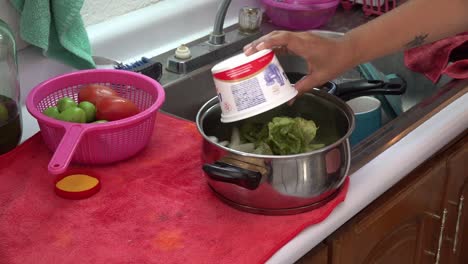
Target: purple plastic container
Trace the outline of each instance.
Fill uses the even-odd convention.
[[[280,2],[289,4],[293,4],[308,5],[328,3],[332,2],[336,2],[336,0],[275,0],[275,2]]]
[[[294,30],[306,30],[318,28],[328,22],[330,18],[334,15],[339,4],[340,0],[262,0],[267,16],[271,19],[272,23],[278,26]],[[299,4],[300,2],[304,4]]]

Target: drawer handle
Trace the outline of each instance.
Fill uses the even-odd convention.
[[[455,234],[453,246],[453,253],[456,253],[458,239],[458,235],[459,231],[462,212],[464,201],[464,195],[460,196],[458,207],[457,220],[455,230]]]
[[[441,250],[443,240],[443,236],[445,228],[446,220],[448,211],[445,207],[443,213],[441,220],[440,231],[438,240],[438,244],[436,253],[435,253],[431,251],[425,250],[425,253],[431,256],[435,256],[435,264],[438,264],[440,260]],[[431,216],[435,218],[440,219],[440,216],[432,214],[428,214]]]

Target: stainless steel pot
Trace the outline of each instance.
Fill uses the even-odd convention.
[[[208,101],[199,111],[196,118],[197,127],[203,138],[203,158],[204,164],[203,169],[208,179],[208,184],[219,198],[231,205],[242,210],[256,213],[271,214],[291,214],[303,212],[317,207],[333,198],[338,192],[344,181],[350,166],[350,145],[348,139],[354,128],[354,116],[352,110],[341,99],[324,91],[314,90],[298,98],[292,106],[283,105],[263,114],[265,118],[271,118],[275,116],[298,116],[315,121],[319,128],[316,137],[317,141],[327,145],[323,148],[315,151],[293,155],[260,155],[242,152],[224,146],[212,140],[211,136],[217,137],[221,141],[230,139],[233,126],[239,126],[241,121],[230,123],[220,123],[220,117],[221,111],[217,97]]]

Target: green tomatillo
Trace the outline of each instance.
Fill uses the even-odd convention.
[[[71,107],[67,108],[59,114],[58,119],[63,121],[79,123],[86,123],[86,114],[84,110],[76,106],[75,107]]]
[[[43,111],[43,115],[44,113],[45,115],[55,119],[58,119],[58,117],[60,113],[57,107],[56,106],[53,106],[49,107]]]
[[[89,123],[94,121],[96,116],[96,109],[95,105],[90,102],[86,101],[83,101],[79,103],[78,106],[80,108],[85,112],[86,116],[86,122]]]
[[[59,112],[61,113],[62,112],[69,108],[78,106],[77,105],[77,104],[72,98],[68,97],[62,97],[64,98],[59,99],[57,103],[57,107]]]

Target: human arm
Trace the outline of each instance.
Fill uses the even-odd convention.
[[[355,63],[361,63],[398,51],[398,50],[411,48],[436,41],[443,38],[455,35],[468,29],[468,0],[409,0],[408,2],[386,14],[346,33],[345,37],[355,51]]]
[[[397,51],[410,48],[435,41],[468,30],[468,0],[410,0],[397,8],[377,18],[346,33],[343,37],[336,39],[325,38],[308,32],[275,31],[260,38],[244,48],[244,52],[248,55],[260,49],[281,47],[290,52],[305,58],[309,68],[309,75],[296,84],[296,88],[301,92],[306,91],[336,77],[343,72],[354,66]]]

